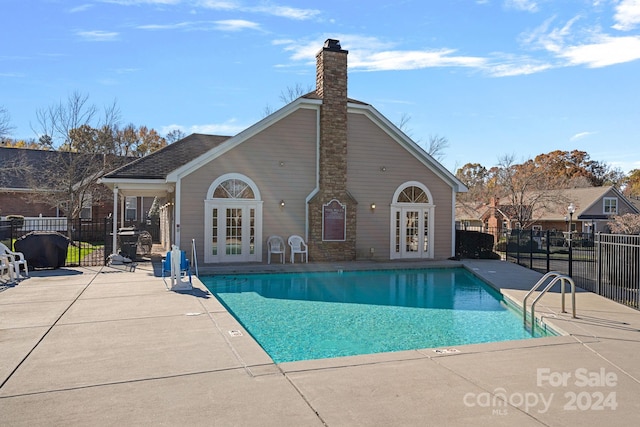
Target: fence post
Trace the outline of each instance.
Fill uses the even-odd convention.
[[[546,272],[550,272],[550,231],[546,229]]]
[[[517,243],[516,254],[516,262],[519,266],[520,264],[520,233],[518,229],[516,243]],[[513,233],[513,230],[512,231]]]
[[[529,260],[530,262],[529,269],[533,269],[533,247],[534,239],[533,241],[534,236],[533,233],[533,229],[530,229],[529,251]]]
[[[573,268],[572,246],[572,232],[573,231],[569,230],[569,252],[568,263],[569,261],[568,269],[568,273],[569,277],[573,278],[572,271],[573,271],[572,266]]]

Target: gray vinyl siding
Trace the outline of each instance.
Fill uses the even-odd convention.
[[[305,235],[305,219],[306,197],[314,190],[316,178],[316,118],[317,110],[301,109],[288,116],[219,157],[213,160],[182,179],[181,208],[181,247],[189,247],[192,238],[196,239],[197,247],[201,252],[204,248],[204,201],[210,186],[217,177],[229,173],[240,173],[252,179],[259,189],[263,205],[262,244],[263,260],[266,260],[266,240],[269,235],[279,235],[285,238],[292,234]],[[285,208],[280,207],[280,200],[285,200]]]
[[[374,248],[374,259],[389,259],[390,251],[390,206],[395,192],[399,186],[408,181],[418,181],[425,185],[431,193],[435,206],[434,232],[434,259],[445,259],[451,257],[452,243],[452,188],[389,136],[365,115],[351,113],[348,117],[348,178],[347,187],[350,193],[358,201],[357,238],[357,259],[371,259],[370,248]],[[371,202],[376,204],[375,212],[370,209]],[[380,171],[383,166],[386,170]]]
[[[635,213],[633,209],[629,205],[626,201],[618,196],[615,191],[609,190],[591,206],[581,214],[584,215],[604,215],[604,198],[613,198],[617,199],[618,215],[622,215],[628,213]]]

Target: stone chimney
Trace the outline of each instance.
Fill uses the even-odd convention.
[[[316,93],[323,101],[320,114],[320,185],[321,189],[343,196],[346,191],[347,165],[347,60],[348,51],[342,49],[338,40],[328,39],[316,56]]]
[[[357,203],[347,191],[347,59],[348,51],[342,49],[338,40],[328,39],[316,56],[316,93],[322,100],[320,115],[319,180],[319,192],[309,203],[309,234],[310,258],[319,261],[339,261],[354,260],[356,256],[355,251],[356,213]]]

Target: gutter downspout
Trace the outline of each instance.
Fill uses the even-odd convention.
[[[453,186],[452,188],[452,238],[451,257],[455,257],[456,253],[456,218],[455,220],[456,212],[456,194],[457,196],[456,190]]]
[[[176,182],[175,192],[174,215],[174,222],[175,226],[174,233],[174,237],[175,241],[171,243],[179,247],[180,247],[180,243],[181,235],[180,231],[181,215],[181,208],[180,210],[181,202],[181,179],[179,176]]]

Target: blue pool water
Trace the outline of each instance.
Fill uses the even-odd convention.
[[[447,347],[466,344],[534,338],[523,326],[522,318],[504,302],[501,294],[461,267],[445,269],[399,270],[332,273],[261,274],[203,277],[203,281],[207,287],[277,363],[293,361],[424,348]]]

